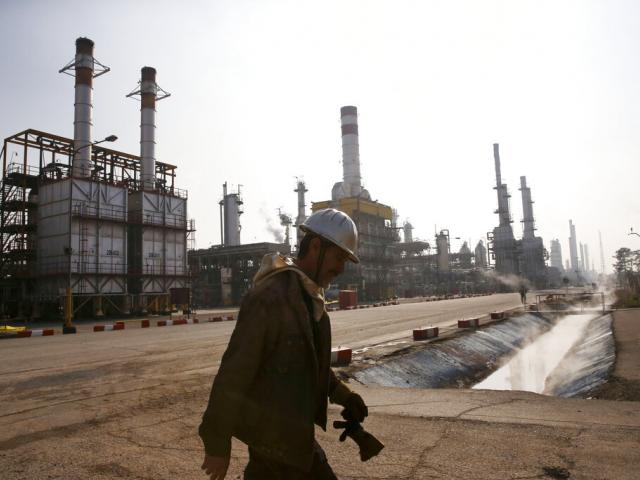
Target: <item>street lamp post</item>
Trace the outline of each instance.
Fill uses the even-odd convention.
[[[70,208],[69,213],[69,246],[64,248],[64,253],[69,256],[68,267],[68,274],[65,300],[64,317],[63,334],[76,334],[76,328],[73,324],[73,315],[74,309],[73,305],[72,282],[72,275],[73,249],[71,246],[71,223],[72,213]],[[115,135],[109,135],[103,139],[80,147],[72,152],[73,155],[77,154],[82,149],[105,142],[114,142],[119,138]],[[72,169],[70,172],[70,176],[72,176]],[[70,206],[71,208],[71,199],[70,197]]]

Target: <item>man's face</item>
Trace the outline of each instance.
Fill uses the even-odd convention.
[[[323,262],[318,277],[318,285],[326,289],[334,278],[341,274],[344,270],[345,264],[348,260],[348,254],[343,250],[330,243],[327,247]]]

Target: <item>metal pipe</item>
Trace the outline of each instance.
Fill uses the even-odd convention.
[[[357,196],[361,193],[362,189],[360,169],[359,146],[359,138],[357,116],[357,108],[354,106],[345,106],[341,108],[342,151],[343,153],[343,187],[347,196]]]

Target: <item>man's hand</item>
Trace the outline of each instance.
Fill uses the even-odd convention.
[[[360,423],[368,416],[368,409],[364,401],[360,395],[354,392],[351,392],[344,403],[344,412],[343,417],[348,421],[352,421]]]
[[[225,478],[229,464],[230,456],[223,457],[217,456],[213,456],[206,454],[205,455],[204,461],[201,467],[210,478],[210,480],[222,480]]]

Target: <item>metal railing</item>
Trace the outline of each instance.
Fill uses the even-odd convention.
[[[8,165],[6,172],[6,176],[13,174],[25,174],[33,176],[38,176],[40,172],[39,168],[29,165],[25,165],[21,163],[13,162]]]
[[[138,210],[129,212],[129,222],[134,223],[138,223],[148,225],[165,226],[174,228],[187,229],[187,220],[186,216],[180,216],[178,215],[146,212],[142,210]]]
[[[77,216],[89,217],[99,219],[107,219],[125,221],[127,220],[127,212],[125,207],[113,205],[101,205],[100,207],[80,201],[74,201],[72,205],[72,215]]]

